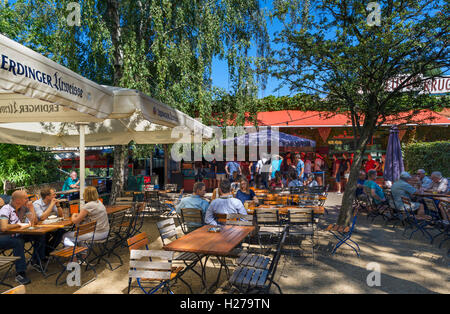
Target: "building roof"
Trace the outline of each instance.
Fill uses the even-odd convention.
[[[294,127],[351,127],[351,120],[344,114],[335,114],[331,112],[305,111],[289,110],[282,110],[284,111],[262,112],[257,113],[258,126]],[[429,110],[422,110],[411,118],[409,118],[412,112],[406,112],[395,117],[393,116],[389,117],[383,125],[387,126],[397,124],[416,125],[420,124],[440,126],[450,125],[450,119],[445,116]],[[253,126],[252,122],[247,122],[245,126]]]

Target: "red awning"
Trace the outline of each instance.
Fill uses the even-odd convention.
[[[283,110],[285,111],[263,112],[259,112],[257,116],[259,126],[297,127],[351,127],[351,121],[345,114],[336,114],[325,112],[311,111],[307,111]],[[437,125],[449,125],[450,119],[444,116],[430,110],[423,110],[409,120],[410,112],[401,113],[398,117],[390,116],[383,125],[390,126],[388,125],[403,124],[412,125],[416,124]],[[247,121],[246,126],[253,126],[253,124]]]

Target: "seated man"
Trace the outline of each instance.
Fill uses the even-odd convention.
[[[181,216],[181,209],[186,208],[201,209],[202,211],[203,218],[205,218],[205,214],[209,206],[209,202],[202,198],[206,194],[205,184],[202,182],[196,182],[193,187],[193,194],[194,195],[182,198],[180,202],[176,207],[176,212]],[[187,225],[188,229],[194,229],[200,226],[195,223],[191,222]]]
[[[247,215],[247,212],[242,202],[238,199],[234,198],[231,192],[231,185],[229,180],[223,180],[220,184],[219,188],[221,196],[217,199],[213,200],[210,205],[206,212],[205,219],[205,223],[209,225],[218,225],[218,222],[216,220],[215,214],[233,214],[235,213],[240,214]]]
[[[315,177],[314,174],[310,173],[308,175],[307,173],[307,178],[305,184],[306,186],[310,187],[314,187],[318,186],[318,184],[316,180],[315,181]]]
[[[365,171],[361,170],[359,172],[359,176],[357,182],[357,188],[355,193],[357,198],[362,194],[363,194],[363,186],[365,183],[366,179],[366,175]]]
[[[377,177],[377,170],[373,169],[370,169],[368,173],[368,180],[365,181],[364,186],[369,187],[371,191],[371,196],[373,199],[376,205],[380,205],[386,202],[386,199],[383,191],[379,185],[375,182]]]
[[[425,187],[425,191],[439,194],[443,194],[447,193],[448,187],[448,181],[445,177],[444,179],[442,175],[440,172],[436,171],[431,174],[431,178],[432,182],[427,189]]]
[[[63,213],[61,208],[59,204],[59,200],[56,199],[56,194],[54,189],[46,188],[40,191],[41,198],[33,203],[34,208],[38,221],[45,221],[51,214],[55,214],[60,217],[63,217]],[[54,248],[55,249],[59,244],[65,232],[63,229],[59,229],[54,232],[50,232],[46,234],[46,250],[45,255],[48,256]]]
[[[290,172],[290,181],[289,179],[288,187],[298,187],[303,186],[303,183],[298,179],[297,174],[296,172]]]
[[[420,183],[423,189],[429,189],[432,183],[432,181],[427,175],[426,177],[426,173],[424,169],[420,169],[418,170],[417,171],[417,175],[420,181]]]
[[[30,222],[26,216],[28,213],[31,220],[35,215],[33,204],[28,199],[27,193],[24,191],[15,191],[12,195],[10,204],[4,205],[0,210],[0,231],[4,232],[10,229],[19,228],[23,229],[30,226]],[[35,237],[0,233],[0,249],[13,249],[13,255],[21,258],[15,262],[16,270],[16,281],[24,285],[31,283],[26,274],[27,263],[24,254],[24,245],[25,241],[36,240],[37,244],[33,254],[34,263],[35,262],[39,253],[39,258],[44,259],[45,239],[43,236],[33,236]],[[28,223],[22,223],[25,219]]]
[[[407,182],[412,179],[411,175],[407,172],[402,172],[400,175],[400,179],[392,185],[391,190],[394,201],[396,206],[399,210],[406,211],[405,206],[401,198],[404,197],[411,199],[414,194],[418,194],[420,191],[415,189],[412,185]],[[411,202],[412,210],[417,212],[417,214],[422,215],[425,213],[423,204],[416,202]]]

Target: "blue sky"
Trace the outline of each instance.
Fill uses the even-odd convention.
[[[212,65],[212,75],[213,85],[221,88],[227,90],[225,91],[230,91],[230,85],[227,65],[226,61],[215,58]],[[277,92],[273,91],[280,85],[280,81],[274,78],[269,77],[268,80],[266,89],[259,91],[258,97],[261,98],[271,95],[278,96],[292,95],[293,94],[289,91],[289,87],[285,86]],[[272,42],[275,37],[274,33],[282,30],[282,25],[279,21],[275,19],[272,23],[268,17],[266,18],[268,31],[271,41],[271,48],[278,47]],[[272,1],[268,0],[261,0],[261,5],[265,10],[267,14],[272,8]],[[255,56],[256,54],[255,49],[251,49],[251,54]]]

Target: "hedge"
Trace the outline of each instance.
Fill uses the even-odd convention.
[[[444,177],[450,177],[450,141],[440,141],[438,142],[426,142],[412,143],[402,146],[405,169],[412,174],[416,172],[419,169],[424,169],[429,176],[434,171],[440,171]]]

